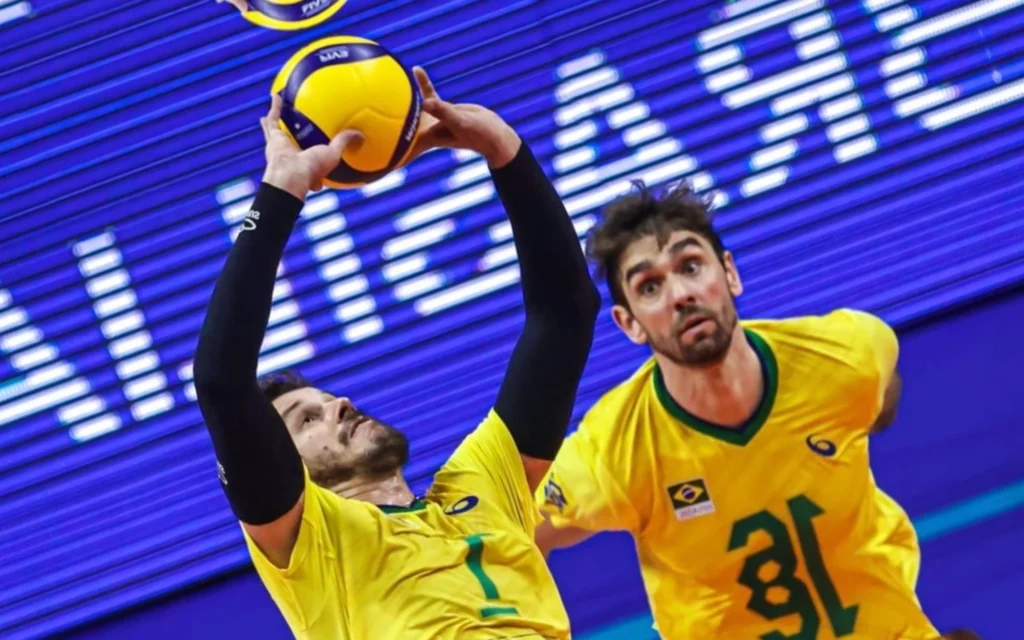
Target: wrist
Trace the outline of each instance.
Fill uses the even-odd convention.
[[[288,193],[294,196],[300,200],[304,201],[309,189],[308,184],[292,172],[272,165],[268,165],[265,170],[261,181]]]
[[[503,123],[503,125],[495,135],[486,152],[482,153],[491,169],[499,169],[507,165],[516,157],[522,144],[520,137],[513,128]]]

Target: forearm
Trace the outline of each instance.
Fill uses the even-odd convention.
[[[551,551],[568,548],[580,543],[594,536],[597,532],[575,527],[556,528],[547,518],[543,518],[535,530],[535,543],[547,559]]]
[[[579,382],[589,353],[600,298],[590,278],[575,230],[560,197],[524,143],[513,160],[499,169],[492,171],[495,183],[511,224],[518,256],[526,317],[523,332],[510,358],[509,365],[495,404],[496,411],[502,417],[522,454],[543,460],[554,460],[568,426]]]
[[[526,312],[555,310],[569,314],[584,321],[595,314],[600,301],[598,293],[590,277],[576,231],[561,198],[526,144],[522,143],[513,159],[499,169],[492,169],[492,176],[512,229],[521,275],[521,284]]]
[[[260,524],[272,521],[293,507],[301,494],[304,478],[301,462],[283,422],[270,402],[260,392],[257,381],[258,357],[269,317],[277,270],[285,245],[302,207],[302,201],[288,193],[263,182],[256,196],[245,226],[236,239],[216,283],[199,337],[193,368],[198,403],[210,434],[218,461],[222,468],[227,496],[234,512],[243,523]]]

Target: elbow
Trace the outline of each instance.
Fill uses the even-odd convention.
[[[193,384],[195,388],[197,399],[210,398],[226,395],[229,391],[223,377],[218,376],[206,370],[194,366],[193,377]]]
[[[222,402],[226,398],[237,397],[239,386],[245,382],[236,372],[230,370],[230,362],[228,358],[219,356],[201,343],[195,354],[192,366],[192,380],[195,390],[197,399],[202,404],[208,405]]]
[[[873,435],[886,430],[894,423],[896,417],[902,390],[902,380],[898,371],[894,371],[887,387],[884,393],[882,407],[879,413],[870,429],[869,433]]]
[[[879,414],[869,431],[869,435],[876,435],[884,431],[886,431],[895,420],[896,414],[896,407],[890,407],[892,408],[885,409]]]
[[[232,406],[232,398],[238,398],[238,390],[226,382],[226,378],[214,376],[209,374],[194,375],[193,380],[197,402],[204,413],[211,412],[221,412]]]
[[[208,347],[204,346],[202,338],[201,338],[192,363],[192,380],[198,395],[204,395],[220,386],[225,378],[218,363],[218,359],[212,356]]]
[[[549,559],[551,552],[557,548],[558,536],[558,532],[546,517],[542,516],[542,519],[539,525],[535,530],[535,543],[541,552],[545,560]]]

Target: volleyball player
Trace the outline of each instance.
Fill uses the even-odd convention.
[[[739,320],[735,300],[744,290],[736,264],[711,224],[708,201],[693,194],[685,183],[661,196],[643,186],[612,204],[588,240],[588,251],[604,272],[614,303],[613,320],[634,344],[649,346],[654,355],[595,404],[562,447],[538,496],[548,520],[537,529],[538,544],[546,550],[570,546],[603,529],[628,531],[636,540],[641,570],[659,633],[668,640],[713,638],[923,640],[940,636],[920,607],[915,591],[920,554],[913,526],[903,509],[877,486],[869,466],[868,439],[892,423],[899,395],[897,334],[876,316],[847,308],[820,315],[773,320]]]
[[[559,198],[525,143],[496,113],[475,105],[454,105],[440,100],[425,73],[416,68],[426,111],[418,149],[442,145],[477,151],[485,160],[510,221],[520,265],[525,322],[492,408],[437,473],[427,494],[414,496],[402,475],[409,448],[404,434],[359,410],[340,390],[320,389],[292,374],[257,380],[257,360],[269,313],[278,262],[307,195],[337,165],[343,147],[359,143],[359,134],[344,132],[329,145],[299,151],[277,125],[281,102],[277,97],[263,122],[267,164],[246,225],[231,249],[217,281],[198,342],[193,369],[198,400],[211,437],[228,501],[242,528],[256,570],[296,637],[321,639],[568,638],[570,623],[533,533],[539,516],[532,494],[562,442],[592,338],[599,301],[573,226]]]

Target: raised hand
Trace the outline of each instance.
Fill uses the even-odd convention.
[[[475,151],[482,155],[492,167],[497,168],[506,164],[515,157],[521,144],[518,134],[494,112],[476,104],[452,104],[441,99],[424,69],[417,66],[412,69],[424,100],[418,135],[411,158],[433,148],[461,148]]]
[[[265,140],[266,169],[262,180],[303,200],[310,191],[318,191],[323,188],[323,181],[340,163],[342,152],[347,148],[357,148],[363,141],[362,134],[351,129],[335,135],[328,145],[317,145],[303,150],[299,148],[290,136],[282,130],[279,124],[283,99],[275,93],[272,97],[270,110],[260,121]]]

